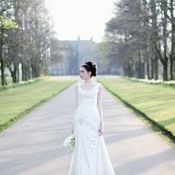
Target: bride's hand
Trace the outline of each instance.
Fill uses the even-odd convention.
[[[98,131],[99,135],[103,135],[104,131],[104,124],[102,123],[100,123]]]
[[[73,135],[74,133],[74,125],[72,125],[71,132]]]

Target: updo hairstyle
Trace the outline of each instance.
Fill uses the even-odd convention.
[[[80,66],[87,70],[87,72],[91,72],[91,77],[94,76],[95,77],[97,73],[97,67],[96,63],[91,61],[86,61],[88,62],[84,62],[86,63]]]

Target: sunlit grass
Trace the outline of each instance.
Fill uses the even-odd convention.
[[[0,91],[0,130],[2,130],[19,118],[20,118],[26,114],[26,112],[30,111],[31,110],[38,105],[46,101],[53,96],[57,94],[75,82],[76,80],[75,78],[61,77],[48,77],[29,84],[24,85],[15,87],[15,88],[4,89]]]
[[[140,82],[136,82],[132,81],[122,78],[100,78],[99,81],[110,91],[115,94],[147,116],[152,120],[156,122],[164,128],[169,131],[175,136],[175,88],[167,85],[159,85],[147,84]]]

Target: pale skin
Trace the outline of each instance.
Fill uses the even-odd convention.
[[[83,81],[84,79],[84,83],[82,83],[82,88],[86,89],[90,89],[94,87],[97,84],[92,80],[91,73],[92,72],[88,72],[84,67],[80,67],[80,77]],[[97,104],[97,108],[99,113],[100,119],[100,124],[98,130],[99,135],[102,135],[104,132],[103,114],[102,111],[102,99],[103,89],[100,85],[99,93],[98,91]],[[78,91],[77,86],[75,86],[76,102],[76,108],[78,105]],[[72,126],[72,133],[74,133],[74,130]]]

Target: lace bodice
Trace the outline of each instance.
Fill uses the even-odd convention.
[[[99,90],[100,84],[98,83],[93,87],[89,90],[83,90],[81,85],[82,84],[78,83],[78,107],[83,107],[81,106],[88,107],[96,107],[97,103],[97,99]]]

